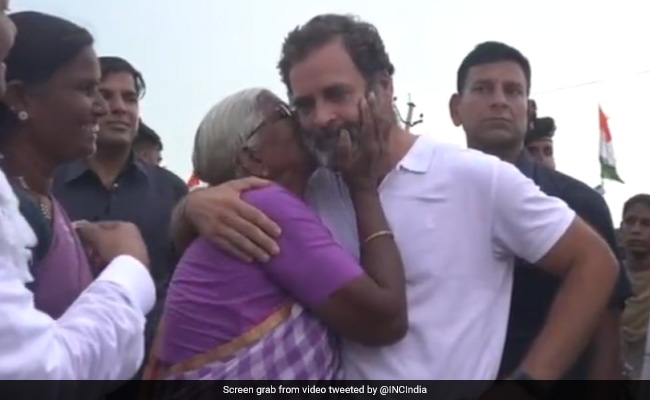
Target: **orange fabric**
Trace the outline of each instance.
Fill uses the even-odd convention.
[[[201,182],[197,176],[195,175],[197,174],[192,174],[192,175],[188,181],[187,183],[188,187],[193,188],[191,187],[197,186],[201,184]]]

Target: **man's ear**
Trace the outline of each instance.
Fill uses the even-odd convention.
[[[528,103],[528,127],[526,127],[530,130],[534,129],[535,125],[535,121],[537,117],[537,106],[535,100],[529,98]]]
[[[449,101],[449,110],[450,116],[454,126],[458,127],[462,125],[462,121],[460,115],[459,109],[460,103],[460,96],[458,93],[454,93],[451,97]]]
[[[369,81],[370,86],[369,89],[375,92],[375,96],[376,95],[381,107],[388,106],[388,105],[392,108],[394,90],[392,77],[386,72],[382,71],[382,72],[377,73],[370,83]]]
[[[392,100],[394,93],[393,81],[392,76],[385,72],[378,73],[378,82],[381,88],[385,93],[386,97]]]

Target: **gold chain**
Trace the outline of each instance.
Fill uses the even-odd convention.
[[[39,207],[43,215],[48,221],[52,221],[52,213],[51,206],[49,206],[43,196],[39,196],[38,203],[39,203]]]
[[[41,194],[36,192],[30,188],[22,177],[19,177],[18,179],[22,187],[26,190],[31,193],[32,197],[34,197],[38,204],[40,210],[43,215],[48,221],[52,221],[52,213],[51,206],[48,205],[49,199],[45,196]]]

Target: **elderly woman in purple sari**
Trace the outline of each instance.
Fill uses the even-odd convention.
[[[339,371],[338,336],[369,346],[382,346],[397,342],[405,335],[407,324],[404,273],[401,259],[381,207],[376,185],[363,185],[372,175],[371,163],[376,162],[378,139],[371,106],[366,102],[360,105],[363,124],[347,129],[361,139],[353,157],[341,157],[341,170],[352,196],[358,196],[357,224],[363,247],[361,264],[341,247],[305,200],[306,184],[318,165],[303,141],[288,106],[265,89],[247,89],[225,98],[208,112],[196,133],[193,158],[195,170],[201,180],[213,186],[239,178],[258,177],[271,182],[267,184],[259,182],[242,195],[246,201],[272,218],[281,228],[278,254],[265,263],[244,262],[203,238],[197,238],[187,247],[170,283],[164,314],[145,375],[146,379],[189,380],[328,380],[344,378]]]

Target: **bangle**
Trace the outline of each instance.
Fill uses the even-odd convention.
[[[393,237],[393,235],[392,231],[388,230],[381,230],[370,235],[363,241],[362,246],[366,245],[373,240],[379,237],[384,236],[388,236]]]

